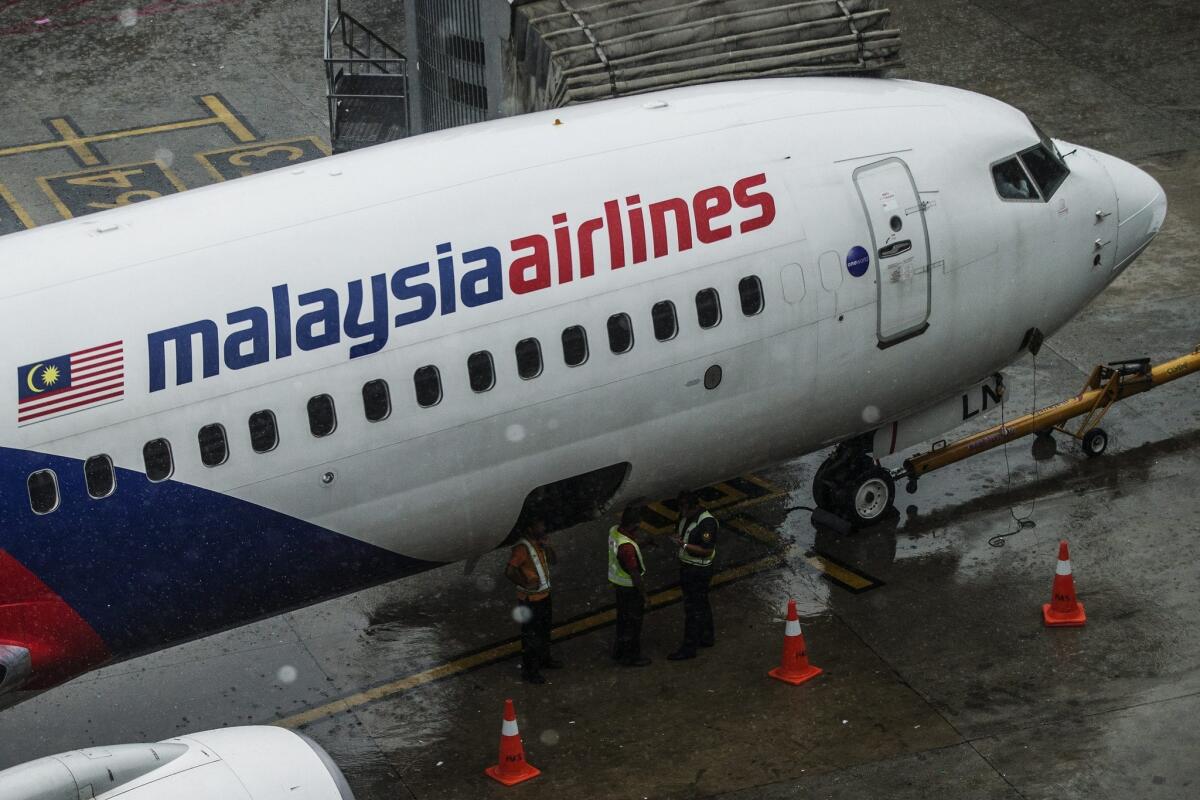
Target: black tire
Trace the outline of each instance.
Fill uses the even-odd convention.
[[[841,515],[857,529],[869,527],[881,521],[894,508],[895,494],[894,481],[889,471],[877,465],[873,465],[852,482],[845,487],[841,505]]]
[[[1086,456],[1090,458],[1098,457],[1104,453],[1107,447],[1108,441],[1107,433],[1102,428],[1093,428],[1086,433],[1082,440],[1082,447]]]
[[[816,507],[827,511],[836,512],[836,487],[831,478],[831,464],[832,458],[827,458],[817,470],[814,476],[812,488],[812,496]]]

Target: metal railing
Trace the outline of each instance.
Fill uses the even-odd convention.
[[[326,73],[331,142],[336,153],[407,136],[410,130],[408,94],[407,61],[404,55],[342,8],[342,0],[326,0],[324,60]]]

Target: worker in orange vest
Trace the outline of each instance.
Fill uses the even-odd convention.
[[[513,547],[504,575],[517,586],[518,618],[521,622],[522,664],[522,681],[533,684],[543,684],[547,681],[541,673],[541,668],[552,669],[561,668],[563,663],[552,656],[549,649],[552,625],[552,614],[550,568],[557,560],[553,547],[549,544],[545,523],[540,519],[535,519],[528,525],[526,534]]]

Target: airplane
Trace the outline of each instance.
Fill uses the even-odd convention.
[[[1168,202],[1154,178],[1116,157],[1049,138],[1018,109],[972,92],[898,79],[777,78],[697,86],[576,106],[441,131],[1,237],[3,352],[17,386],[8,393],[0,459],[0,701],[9,705],[96,667],[486,552],[510,542],[533,516],[560,530],[637,498],[673,494],[836,445],[816,484],[819,506],[861,527],[892,508],[896,487],[877,459],[896,449],[897,430],[933,435],[927,415],[1014,361],[1077,314],[1144,250],[1162,227]],[[879,431],[890,431],[890,450],[876,453]]]
[[[12,800],[57,800],[86,797],[95,800],[187,800],[191,798],[221,798],[227,800],[353,800],[353,794],[342,773],[323,748],[302,734],[281,728],[264,726],[242,726],[186,735],[153,744],[131,744],[90,748],[46,757],[0,771],[0,796]]]

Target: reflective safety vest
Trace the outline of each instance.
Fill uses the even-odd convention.
[[[640,575],[645,573],[644,563],[640,549],[636,542],[621,532],[617,526],[613,526],[610,530],[608,541],[608,580],[616,586],[633,587],[632,577],[624,568],[618,556],[619,548],[626,543],[633,546],[637,558]]]
[[[685,520],[681,517],[677,525],[677,533],[680,538],[680,549],[678,555],[680,562],[695,566],[710,566],[715,558],[716,550],[715,546],[716,542],[712,542],[712,552],[706,557],[697,556],[687,551],[686,547],[695,528],[706,519],[716,519],[706,510],[700,513],[694,522],[684,528]]]
[[[521,590],[531,594],[536,594],[545,592],[549,590],[551,586],[547,567],[543,563],[539,555],[538,550],[534,544],[525,538],[518,539],[518,544],[524,545],[528,552],[530,559],[535,567],[538,583],[537,587],[533,588],[526,588],[522,587]]]

